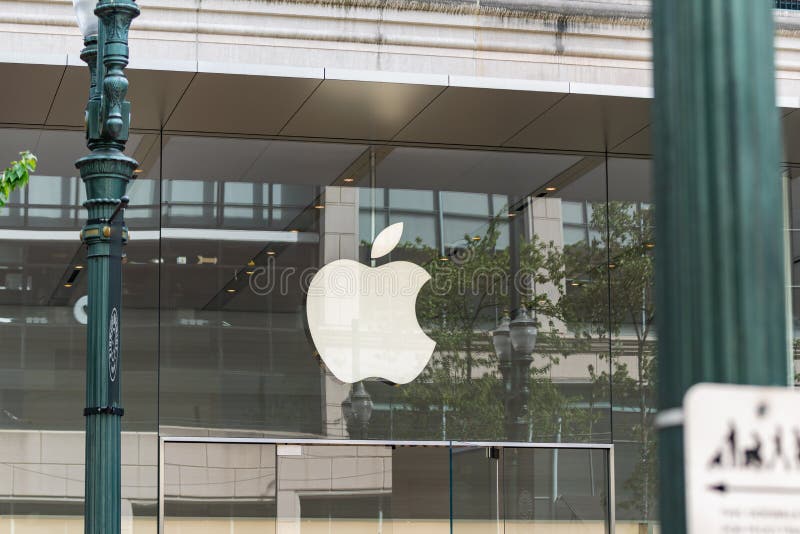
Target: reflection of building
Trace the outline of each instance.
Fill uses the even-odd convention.
[[[436,363],[449,362],[409,387],[367,382],[374,404],[368,438],[416,446],[349,445],[340,407],[349,390],[321,368],[305,330],[302,273],[338,258],[364,259],[361,246],[390,222],[404,221],[410,246],[394,255],[419,262],[450,260],[496,225],[498,255],[508,247],[508,198],[536,199],[511,214],[525,219],[524,243],[537,237],[571,253],[571,273],[536,288],[562,313],[572,298],[585,336],[579,344],[561,316],[538,342],[531,432],[541,441],[615,444],[618,530],[655,519],[647,426],[653,412],[649,378],[639,381],[639,361],[652,362],[655,334],[636,331],[652,322],[647,312],[630,314],[631,305],[652,306],[646,291],[627,296],[613,284],[634,279],[621,261],[646,257],[647,240],[625,250],[609,250],[592,216],[619,203],[643,211],[650,203],[649,68],[647,1],[524,1],[510,5],[451,3],[287,3],[223,0],[190,3],[144,1],[132,35],[131,98],[135,103],[130,153],[142,163],[127,216],[132,233],[125,273],[123,356],[126,441],[123,478],[134,531],[152,531],[158,511],[158,436],[243,437],[340,440],[343,449],[317,443],[297,456],[276,454],[273,464],[233,445],[217,458],[203,444],[167,444],[164,511],[199,529],[198,522],[246,517],[257,523],[283,515],[296,528],[298,519],[393,519],[413,524],[469,518],[497,525],[532,520],[551,526],[606,518],[606,453],[545,449],[516,460],[508,447],[440,448],[450,440],[504,441],[496,423],[503,415],[488,336],[506,302],[490,300],[469,328],[456,327],[453,312],[475,309],[476,301],[449,299],[447,316],[427,309],[428,327],[438,329]],[[86,293],[82,251],[75,236],[84,218],[82,188],[74,176],[73,160],[83,152],[82,113],[85,77],[67,3],[2,0],[0,77],[26,82],[0,86],[0,161],[11,160],[18,149],[31,148],[40,155],[40,173],[0,214],[0,532],[13,520],[18,530],[76,516],[81,503],[84,336],[79,299]],[[795,162],[796,90],[791,68],[796,17],[780,10],[779,93],[788,137],[786,161]],[[607,384],[608,352],[628,367]],[[287,497],[281,504],[281,457],[286,461]],[[273,286],[257,270],[273,263]],[[440,478],[434,483],[412,478],[415,473]],[[475,261],[489,262],[495,251],[484,251]],[[500,483],[519,476],[512,492]],[[313,457],[335,454],[336,462]]]

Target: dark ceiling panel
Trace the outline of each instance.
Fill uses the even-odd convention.
[[[194,79],[166,125],[166,130],[190,132],[211,132],[260,135],[276,135],[320,83],[319,79],[307,78],[273,77],[230,74],[199,73]]]
[[[0,84],[0,124],[20,124],[37,125],[44,124],[66,67],[65,65],[47,65],[0,63],[0,78],[4,83]]]
[[[567,150],[602,152],[614,147],[646,127],[650,120],[651,99],[575,94],[570,94],[548,110],[536,120],[508,142],[505,146],[553,150]]]

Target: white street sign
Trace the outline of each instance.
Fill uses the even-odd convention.
[[[800,533],[800,394],[789,388],[741,386],[716,384],[698,384],[688,391],[684,400],[684,443],[686,474],[687,522],[689,534],[740,533],[779,534]]]

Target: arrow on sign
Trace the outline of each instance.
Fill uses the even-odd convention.
[[[710,485],[708,489],[722,493],[730,492],[745,493],[757,493],[780,494],[800,494],[800,488],[782,487],[750,486],[734,486],[721,482],[721,483]]]

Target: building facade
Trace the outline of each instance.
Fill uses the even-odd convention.
[[[132,533],[231,532],[433,532],[656,533],[657,527],[654,430],[657,311],[652,297],[654,236],[650,131],[651,76],[649,2],[642,0],[530,0],[501,3],[365,1],[143,0],[131,34],[132,134],[128,153],[140,162],[126,216],[131,235],[124,271],[122,344],[123,394],[123,531]],[[67,0],[0,0],[0,162],[27,148],[39,155],[40,170],[0,213],[0,533],[76,532],[82,529],[86,256],[78,238],[85,196],[73,162],[86,152],[82,124],[89,75],[78,57],[82,43]],[[306,312],[308,284],[321,267],[343,258],[378,267],[397,260],[415,263],[431,277],[415,299],[418,323],[437,346],[419,377],[401,386],[375,377],[350,385],[335,378],[312,338]],[[800,98],[798,16],[782,1],[776,12],[777,98],[785,133],[784,180],[787,187],[787,240],[796,251],[800,195],[796,175]],[[507,311],[514,317],[525,305],[537,327],[533,349],[507,359],[497,343]],[[402,221],[401,242],[388,256],[373,260],[369,252],[380,231]],[[794,297],[800,272],[794,260],[787,298]]]

